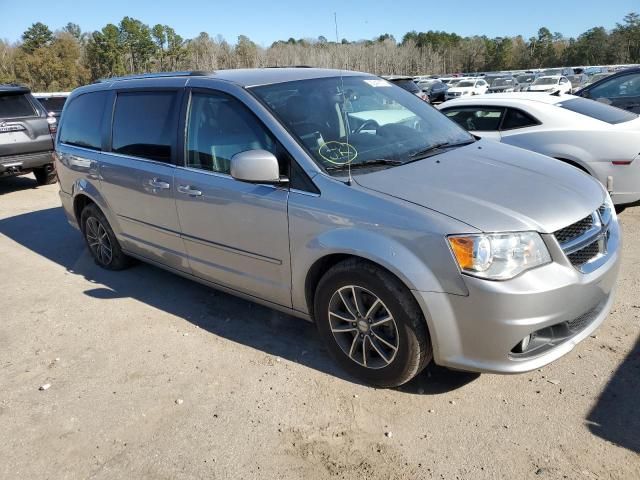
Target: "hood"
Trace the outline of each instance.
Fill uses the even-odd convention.
[[[423,206],[447,215],[485,232],[537,230],[542,233],[551,233],[583,218],[598,208],[605,201],[604,190],[595,179],[575,168],[545,156],[522,149],[490,141],[481,140],[472,144],[405,165],[365,174],[354,174],[354,179],[360,186]]]

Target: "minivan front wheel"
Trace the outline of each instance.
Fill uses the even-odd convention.
[[[432,358],[431,346],[424,318],[414,298],[405,286],[391,274],[368,262],[355,259],[344,261],[331,268],[320,281],[317,288],[314,305],[314,314],[318,330],[325,341],[331,354],[343,368],[355,377],[376,386],[391,387],[402,385],[417,375]]]
[[[119,270],[127,267],[129,263],[129,257],[124,254],[105,216],[95,204],[90,204],[82,210],[81,217],[81,225],[83,234],[88,247],[96,263],[103,268],[111,270]]]

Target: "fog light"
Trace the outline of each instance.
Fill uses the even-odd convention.
[[[519,342],[516,345],[511,351],[513,353],[517,354],[521,354],[526,352],[530,344],[532,337],[531,333],[525,337]]]

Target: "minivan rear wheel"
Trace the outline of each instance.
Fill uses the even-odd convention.
[[[57,181],[57,176],[55,168],[53,164],[49,164],[42,167],[34,168],[33,173],[37,182],[37,184],[41,186],[53,184]]]
[[[418,374],[432,358],[432,349],[425,320],[417,303],[407,288],[393,275],[371,263],[357,259],[351,259],[339,263],[326,272],[318,284],[314,301],[314,316],[317,327],[333,358],[351,375],[367,383],[382,387],[394,387],[406,383]]]
[[[124,254],[105,216],[95,204],[89,204],[82,210],[81,217],[81,225],[83,234],[88,247],[96,263],[103,268],[111,270],[120,270],[126,268],[130,262],[130,258]]]

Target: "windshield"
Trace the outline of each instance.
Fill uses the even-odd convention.
[[[67,97],[39,97],[38,100],[44,107],[48,112],[54,112],[58,113],[62,111]]]
[[[540,77],[533,82],[533,85],[553,85],[558,83],[559,82],[559,78],[547,77]]]
[[[475,84],[475,82],[471,81],[460,81],[454,86],[459,87],[473,87]]]
[[[511,78],[498,78],[500,79],[496,79],[493,83],[492,86],[506,86],[513,85],[515,81]]]
[[[548,69],[543,72],[543,75],[547,76],[560,75],[562,74],[562,69]]]
[[[520,83],[530,83],[534,81],[535,77],[534,75],[521,75],[517,77],[517,81]]]
[[[446,146],[474,142],[473,137],[442,114],[417,97],[378,78],[349,76],[296,81],[255,87],[250,89],[280,120],[320,166],[331,170],[350,163],[353,167],[372,162],[402,163],[418,159],[421,152],[437,145]]]

